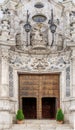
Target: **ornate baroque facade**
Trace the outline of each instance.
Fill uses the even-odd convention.
[[[18,74],[51,74],[56,74],[56,73],[60,75],[59,81],[60,91],[60,107],[62,108],[65,115],[65,121],[69,122],[72,126],[74,125],[75,111],[75,5],[72,0],[63,0],[61,3],[56,0],[20,0],[9,0],[11,1],[5,0],[1,5],[0,3],[0,7],[2,14],[3,14],[1,19],[0,20],[0,128],[9,128],[12,124],[15,118],[15,116],[16,112],[19,107],[19,95],[18,88],[19,90]],[[53,7],[53,12],[54,22],[57,26],[56,32],[55,33],[53,46],[51,46],[52,38],[52,34],[51,34],[48,22],[51,17],[51,10]],[[25,32],[24,26],[26,22],[27,16],[27,9],[29,12],[29,21],[31,25],[31,31],[28,33]]]

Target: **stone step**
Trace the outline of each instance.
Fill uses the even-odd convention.
[[[12,126],[13,127],[7,130],[73,130],[70,126],[69,124],[56,124],[58,123],[54,120],[26,120],[25,119],[24,124],[15,124]]]

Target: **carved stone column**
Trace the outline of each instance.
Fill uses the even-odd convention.
[[[72,77],[71,76],[72,82],[72,97],[74,97],[75,99],[75,47],[73,47],[72,50],[72,54],[71,67],[71,75]]]
[[[74,126],[75,116],[75,43],[72,44],[71,42],[70,46],[72,50],[72,54],[71,63],[71,100],[70,98],[71,105],[69,109],[70,109],[70,114],[71,112],[70,117],[70,122],[72,125],[73,126]]]
[[[9,86],[8,88],[9,84],[9,73],[8,68],[9,70],[8,61],[8,47],[5,46],[1,46],[1,97],[9,97]]]
[[[7,46],[2,46],[1,44],[0,49],[0,61],[1,59],[0,68],[0,76],[1,74],[0,79],[0,129],[7,128],[9,128],[11,126],[12,122],[11,113],[10,114],[11,110],[10,112],[11,108],[11,105],[9,97],[9,68],[8,57],[8,53],[9,47]]]

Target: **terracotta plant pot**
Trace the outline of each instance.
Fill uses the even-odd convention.
[[[57,121],[58,124],[63,124],[65,122],[63,121]]]
[[[25,122],[22,120],[17,120],[17,124],[23,124]]]

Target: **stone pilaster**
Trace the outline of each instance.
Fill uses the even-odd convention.
[[[69,109],[70,111],[70,116],[69,120],[72,125],[73,126],[74,126],[75,114],[75,44],[74,46],[75,43],[71,43],[69,46],[71,47],[72,51],[71,64],[71,93],[70,104],[71,104]]]
[[[73,49],[72,52],[73,50],[72,57],[72,65],[71,63],[72,67],[72,71],[71,69],[72,73],[72,96],[75,97],[75,47],[71,48]]]
[[[0,82],[0,92],[1,90],[0,97],[0,129],[7,128],[9,128],[11,126],[12,122],[12,117],[10,111],[11,113],[11,104],[9,98],[9,71],[8,56],[8,51],[9,47],[5,46],[0,46],[0,57],[1,61],[0,66],[1,70],[0,68],[1,73],[0,71],[1,75]]]
[[[8,69],[9,71],[8,58],[8,47],[4,46],[1,46],[1,55],[2,53],[1,58],[1,97],[9,97],[9,72]]]

